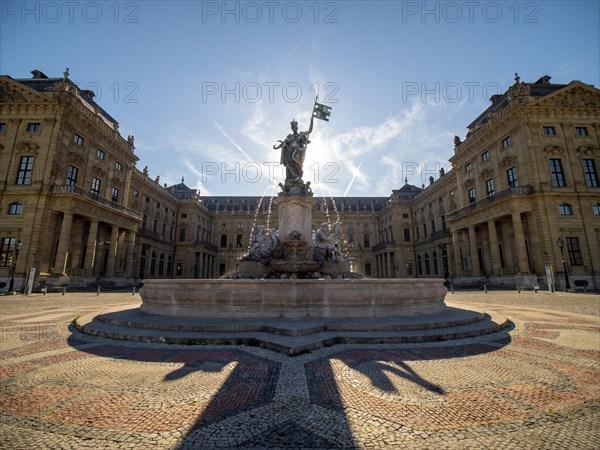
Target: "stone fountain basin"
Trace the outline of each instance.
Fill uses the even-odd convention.
[[[142,299],[141,312],[169,316],[214,318],[272,318],[276,317],[293,318],[316,317],[380,317],[409,316],[438,313],[445,309],[445,297],[447,293],[443,279],[368,279],[346,280],[300,279],[296,280],[224,279],[195,279],[173,280],[158,279],[145,281],[140,293]]]
[[[284,260],[282,261],[277,261],[271,262],[271,266],[275,272],[282,273],[288,273],[313,272],[318,271],[321,265],[321,262],[309,261],[292,261]]]

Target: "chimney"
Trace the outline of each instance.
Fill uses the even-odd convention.
[[[48,78],[44,73],[39,70],[35,69],[37,70],[32,70],[31,72],[33,76],[32,78],[35,79],[46,79]]]

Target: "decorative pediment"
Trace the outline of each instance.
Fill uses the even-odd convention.
[[[45,98],[36,91],[25,86],[18,82],[6,77],[1,77],[0,82],[0,103],[33,103],[48,102],[49,100]]]
[[[32,154],[35,156],[37,156],[39,145],[34,142],[28,141],[23,141],[23,142],[16,143],[15,148],[17,152],[22,153]]]
[[[576,150],[578,154],[582,155],[583,156],[594,156],[600,154],[600,150],[596,147],[589,145],[582,145]]]
[[[513,167],[515,166],[517,162],[517,158],[512,156],[506,156],[500,161],[500,165],[502,168],[506,168]]]
[[[27,103],[27,98],[20,89],[13,85],[9,85],[8,83],[0,83],[0,103]]]
[[[581,83],[577,83],[576,85],[568,86],[545,97],[544,97],[537,102],[537,106],[544,107],[563,107],[574,108],[578,107],[583,108],[599,108],[600,102],[600,93],[592,87],[589,87]]]
[[[550,145],[546,147],[545,147],[543,151],[543,152],[546,157],[559,156],[563,155],[566,151],[565,149],[559,146],[555,145]]]
[[[473,179],[467,179],[463,184],[463,185],[465,189],[470,189],[474,187],[475,185],[475,183]]]

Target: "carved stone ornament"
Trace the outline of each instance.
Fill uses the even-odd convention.
[[[544,148],[543,152],[546,157],[557,156],[563,155],[565,153],[565,149],[559,146],[555,145],[550,145],[545,148]]]
[[[23,141],[25,142],[20,142],[15,145],[15,149],[20,153],[25,153],[32,154],[35,156],[37,156],[39,145],[33,142],[27,141]]]
[[[469,189],[474,187],[475,185],[475,183],[473,179],[469,179],[465,181],[463,185],[465,189]]]
[[[548,102],[560,107],[582,107],[597,108],[600,100],[598,96],[582,88],[578,87],[572,89],[557,97],[551,100],[549,98]]]
[[[27,101],[27,97],[17,90],[16,88],[6,83],[0,83],[0,103],[23,103]]]
[[[599,155],[600,151],[599,149],[593,146],[589,145],[582,145],[576,150],[578,154],[582,155],[583,156],[590,156]]]
[[[106,177],[107,173],[105,170],[99,167],[96,167],[94,171],[95,174],[99,177]]]
[[[488,167],[487,167],[480,171],[480,178],[482,179],[486,179],[493,178],[494,176],[494,171],[492,168]]]
[[[68,157],[68,161],[72,164],[77,166],[81,166],[85,165],[85,160],[80,156],[75,153],[71,152],[70,152]]]
[[[500,165],[502,168],[506,168],[515,166],[517,162],[517,158],[512,156],[506,156],[500,161]]]

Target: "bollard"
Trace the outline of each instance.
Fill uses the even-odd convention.
[[[136,292],[136,289],[134,285],[132,291],[132,296],[134,296]]]
[[[521,285],[517,284],[517,292],[520,293],[521,291],[520,286]]]
[[[46,295],[47,293],[47,286],[45,286],[41,288],[41,291],[43,295]]]
[[[97,291],[97,295],[101,295],[100,294],[101,289],[100,286],[98,286]]]
[[[484,293],[487,294],[487,286],[488,285],[484,284]]]
[[[452,283],[451,286],[451,293],[454,294],[454,288]]]
[[[62,295],[64,296],[66,293],[66,287],[63,287]]]

